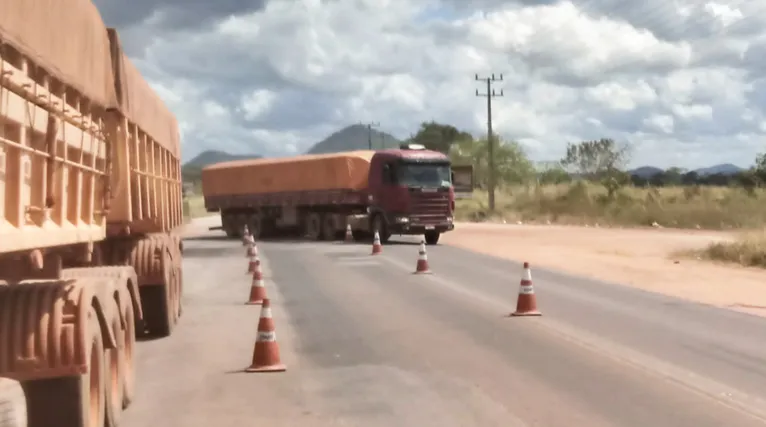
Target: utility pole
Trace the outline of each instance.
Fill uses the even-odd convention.
[[[366,124],[368,132],[368,146],[371,151],[372,149],[372,130],[373,128],[377,128],[381,125],[380,124],[379,122],[370,122]]]
[[[503,74],[496,77],[494,73],[488,77],[480,78],[477,73],[474,80],[486,83],[486,93],[480,93],[478,89],[476,91],[476,97],[487,97],[487,119],[488,141],[488,166],[489,170],[488,183],[488,193],[489,211],[495,211],[495,191],[496,181],[495,177],[496,173],[494,154],[494,142],[492,122],[492,99],[496,97],[503,97],[505,92],[501,89],[499,93],[492,89],[492,82],[503,82]]]

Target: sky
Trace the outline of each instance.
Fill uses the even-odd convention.
[[[334,131],[354,123],[378,122],[381,130],[405,139],[424,121],[445,122],[478,135],[486,132],[486,100],[474,94],[485,89],[474,76],[504,75],[493,87],[505,95],[493,99],[493,127],[502,138],[519,141],[532,160],[545,161],[562,158],[568,142],[608,137],[631,145],[631,165],[695,168],[727,162],[750,167],[757,153],[766,151],[766,0],[571,0],[212,0],[94,0],[107,25],[118,28],[126,51],[180,121],[184,161],[207,149],[275,156],[299,154]]]

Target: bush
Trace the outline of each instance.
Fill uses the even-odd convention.
[[[766,211],[763,207],[766,200],[766,192],[759,189],[749,191],[735,187],[683,187],[643,188],[624,186],[609,191],[602,185],[581,181],[569,184],[549,185],[532,185],[504,188],[496,193],[496,213],[488,213],[487,192],[475,192],[473,199],[457,201],[456,219],[466,221],[501,220],[531,222],[551,222],[571,224],[595,224],[610,226],[648,226],[656,223],[664,227],[717,229],[756,228],[766,225]]]
[[[766,231],[762,231],[747,233],[734,242],[716,242],[712,243],[705,249],[697,254],[708,259],[719,261],[738,263],[744,266],[766,268]]]

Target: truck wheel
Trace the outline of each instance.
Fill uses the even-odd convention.
[[[362,230],[352,230],[352,236],[355,242],[363,242],[367,241],[371,239],[371,235],[367,232]]]
[[[29,427],[103,427],[105,419],[105,414],[107,378],[104,346],[100,327],[95,310],[91,308],[88,313],[88,322],[86,342],[87,359],[89,363],[88,373],[75,377],[56,378],[45,380],[35,380],[24,383],[24,388],[27,396]]]
[[[331,214],[327,214],[323,216],[322,223],[322,238],[329,241],[336,240],[339,234],[339,230],[336,224],[335,218]]]
[[[380,238],[381,244],[384,244],[388,242],[391,236],[387,229],[385,222],[383,219],[382,215],[379,214],[374,216],[372,229],[373,231],[373,237],[376,230],[377,230]]]
[[[156,285],[151,286],[142,286],[140,290],[145,326],[147,330],[146,335],[153,338],[164,338],[171,334],[173,325],[172,321],[172,317],[171,301],[168,295],[170,286]]]
[[[428,245],[436,245],[438,242],[440,237],[440,233],[438,232],[426,232],[424,236],[425,240]]]
[[[113,313],[111,321],[111,325],[117,345],[114,349],[105,349],[106,369],[105,368],[106,379],[106,396],[105,413],[106,418],[105,427],[118,427],[122,413],[124,400],[125,380],[126,367],[125,363],[126,341],[127,337],[120,321],[119,312],[119,308],[117,301],[113,301],[113,308],[108,312]]]
[[[317,213],[311,213],[306,216],[305,223],[305,233],[306,237],[310,240],[319,240],[321,236],[322,225],[321,216]]]
[[[125,323],[124,335],[125,341],[125,345],[123,350],[124,360],[124,379],[123,400],[122,405],[123,409],[128,407],[132,402],[135,395],[135,357],[136,335],[136,325],[133,301],[129,298],[125,305],[123,315]]]

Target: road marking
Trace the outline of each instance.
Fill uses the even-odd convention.
[[[567,325],[549,318],[544,317],[528,323],[590,351],[598,355],[604,355],[649,374],[670,380],[675,384],[698,394],[712,399],[724,405],[761,421],[766,421],[766,401],[677,366],[599,337],[582,329]],[[439,284],[442,288],[465,295],[503,312],[509,311],[509,305],[500,302],[481,292],[435,275],[423,276],[424,280]],[[398,260],[385,256],[380,258],[405,271],[409,271],[411,267]]]

